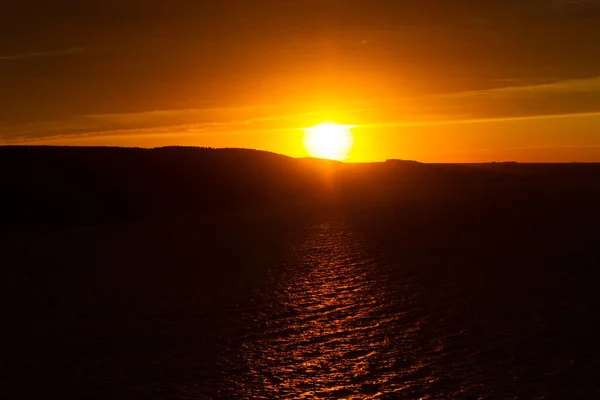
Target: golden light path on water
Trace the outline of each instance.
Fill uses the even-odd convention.
[[[390,304],[385,288],[386,275],[391,273],[389,267],[373,247],[343,221],[334,219],[318,223],[309,228],[306,237],[291,249],[285,274],[276,278],[279,283],[274,297],[255,317],[256,328],[240,340],[240,347],[234,350],[241,358],[242,370],[230,377],[228,385],[238,398],[350,398],[373,399],[382,396],[415,391],[432,383],[429,376],[418,377],[418,372],[424,365],[422,360],[407,361],[413,352],[412,339],[419,331],[419,324],[414,315],[416,311],[410,308],[411,298],[405,285],[395,289],[406,293],[391,293],[408,307],[402,312],[397,312]]]

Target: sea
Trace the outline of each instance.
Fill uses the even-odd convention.
[[[146,398],[171,399],[600,399],[600,362],[598,340],[599,237],[591,235],[592,230],[569,230],[570,214],[547,223],[546,213],[508,211],[497,205],[440,204],[434,200],[427,206],[417,200],[403,204],[251,209],[216,215],[183,216],[173,219],[95,227],[70,227],[59,231],[13,232],[3,248],[1,397],[5,399],[121,399]]]

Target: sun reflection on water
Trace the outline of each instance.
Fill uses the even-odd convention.
[[[410,338],[418,333],[418,324],[405,325],[402,321],[406,314],[392,312],[381,284],[373,285],[373,281],[381,282],[388,269],[384,259],[368,250],[373,247],[342,220],[333,220],[311,226],[307,236],[291,250],[285,278],[280,280],[275,299],[262,311],[257,332],[242,341],[240,350],[247,372],[242,380],[230,383],[237,386],[237,393],[252,398],[376,398],[385,387],[386,394],[404,390],[404,382],[393,382],[397,375],[397,346],[410,346]],[[408,373],[419,364],[404,365]]]

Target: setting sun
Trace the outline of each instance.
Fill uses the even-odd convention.
[[[351,130],[354,126],[338,124],[333,122],[325,122],[312,127],[303,129],[305,132],[303,143],[306,150],[313,157],[337,160],[342,160],[347,158],[354,142]]]

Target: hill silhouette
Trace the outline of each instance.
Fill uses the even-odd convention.
[[[3,183],[0,194],[2,221],[6,223],[35,222],[85,223],[226,207],[280,201],[316,192],[310,175],[291,158],[272,153],[250,150],[171,147],[154,149],[91,147],[2,147],[0,151],[0,179]]]
[[[600,182],[600,164],[528,164],[506,163],[474,164],[425,164],[414,161],[392,160],[381,163],[349,164],[321,159],[296,159],[274,153],[243,149],[220,149],[185,147],[169,147],[153,149],[97,147],[38,147],[9,146],[0,148],[0,220],[2,225],[50,223],[57,224],[85,224],[214,210],[223,208],[319,199],[334,194],[344,201],[363,200],[373,197],[407,196],[407,185],[417,185],[420,192],[442,191],[446,194],[457,191],[484,191],[491,186],[503,185],[510,192],[519,193],[524,187],[553,185],[557,182]]]

